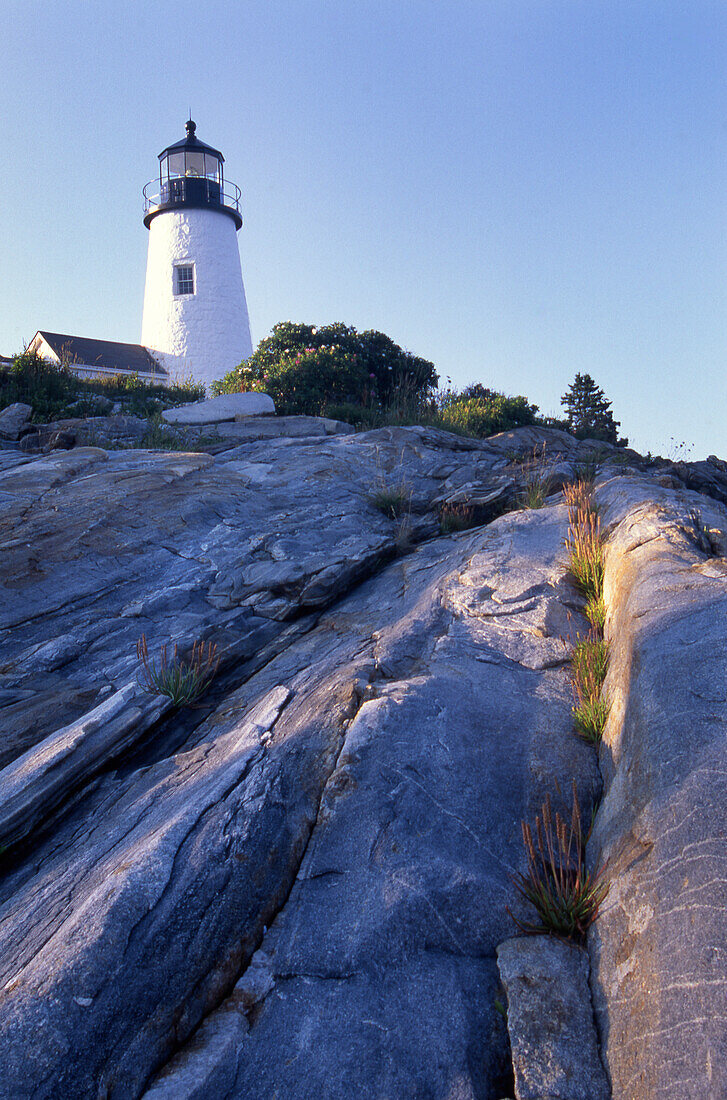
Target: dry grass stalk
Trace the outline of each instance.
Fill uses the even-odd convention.
[[[143,689],[153,695],[165,695],[177,706],[192,704],[208,688],[217,672],[220,661],[215,643],[195,642],[188,658],[180,657],[176,643],[173,658],[168,658],[166,645],[162,646],[158,663],[150,659],[145,634],[137,641],[137,655],[140,667],[137,679]]]
[[[574,527],[579,510],[590,510],[595,511],[593,500],[594,485],[592,480],[580,479],[565,485],[563,490],[565,502],[568,508],[570,525]]]
[[[508,910],[521,931],[533,934],[545,932],[580,940],[585,937],[588,927],[593,923],[608,892],[608,885],[604,880],[605,868],[592,873],[588,871],[585,861],[585,846],[587,838],[583,834],[575,781],[573,785],[573,805],[569,823],[557,812],[554,818],[549,795],[544,801],[540,815],[536,816],[534,831],[526,821],[522,821],[522,832],[527,858],[527,873],[513,875],[513,881],[520,894],[533,906],[540,923],[523,923]]]

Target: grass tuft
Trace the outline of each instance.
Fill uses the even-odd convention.
[[[594,633],[599,636],[602,636],[604,631],[606,618],[606,608],[602,593],[600,596],[591,596],[587,602],[584,611]]]
[[[608,703],[603,698],[585,698],[578,701],[578,705],[573,708],[573,719],[576,732],[585,740],[594,745],[598,745],[602,738],[609,711]]]
[[[168,658],[166,645],[162,646],[158,663],[149,658],[146,638],[143,634],[137,643],[137,655],[140,666],[137,679],[141,687],[150,694],[167,696],[177,706],[189,705],[202,695],[215,677],[220,661],[215,643],[194,642],[190,656],[186,658],[180,657],[176,643],[173,658]]]
[[[591,634],[586,638],[577,640],[571,659],[571,676],[575,700],[573,718],[576,732],[591,744],[598,745],[602,738],[609,710],[608,702],[602,697],[602,690],[608,667],[608,648],[603,636],[606,614],[603,592],[604,574],[604,551],[599,519],[593,499],[593,482],[581,479],[563,489],[569,515],[569,531],[565,542],[569,553],[569,568],[579,589],[586,598],[585,614],[591,626]]]
[[[403,484],[396,486],[381,486],[371,497],[371,503],[380,511],[390,519],[395,519],[402,515],[409,510],[410,495]]]
[[[440,533],[445,534],[467,530],[475,526],[475,509],[463,503],[459,504],[445,504],[441,507],[439,515]]]
[[[531,455],[522,465],[524,476],[524,487],[518,503],[521,508],[528,509],[539,509],[543,507],[551,491],[553,482],[552,469],[552,463],[546,455],[546,446],[544,442],[539,451],[536,446]]]
[[[608,885],[604,879],[605,868],[592,873],[585,866],[585,847],[587,836],[583,835],[575,781],[573,785],[573,806],[569,822],[558,813],[553,816],[550,799],[547,795],[533,829],[527,821],[522,821],[522,832],[527,858],[527,873],[513,875],[513,882],[519,892],[535,909],[539,923],[522,923],[508,910],[521,931],[532,934],[549,933],[582,941],[589,927],[597,917],[600,907],[608,892]]]
[[[609,656],[607,642],[597,634],[593,633],[588,637],[578,639],[571,658],[571,679],[575,700],[575,705],[572,712],[575,730],[582,738],[595,745],[600,743],[609,711],[609,705],[602,695],[603,686],[607,672]]]
[[[588,601],[602,599],[604,575],[604,563],[603,542],[600,530],[600,519],[592,509],[579,506],[571,520],[566,546],[569,554],[569,567],[578,588]]]

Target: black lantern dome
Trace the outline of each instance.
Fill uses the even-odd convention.
[[[224,180],[224,158],[221,152],[202,142],[196,136],[196,124],[190,119],[186,124],[187,137],[165,148],[159,155],[160,169],[158,178],[149,182],[144,189],[145,207],[144,223],[148,227],[155,216],[168,210],[180,207],[215,208],[233,218],[238,230],[242,224],[239,208],[240,202],[240,192],[238,187]]]

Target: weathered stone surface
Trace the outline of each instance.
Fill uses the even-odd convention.
[[[497,1011],[498,983],[494,947],[513,928],[504,906],[519,906],[508,874],[522,863],[519,818],[531,815],[555,775],[565,790],[574,773],[587,803],[598,785],[591,750],[570,731],[570,697],[560,632],[567,623],[573,594],[562,575],[563,508],[502,517],[487,530],[429,544],[384,571],[325,615],[306,643],[318,652],[329,629],[359,654],[350,676],[359,701],[320,799],[316,821],[288,897],[265,936],[262,951],[233,994],[250,997],[250,1029],[239,1050],[235,1083],[224,1097],[324,1095],[332,1100],[352,1095],[460,1097],[502,1096],[506,1086],[507,1053],[503,1022]]]
[[[162,419],[171,424],[211,424],[226,421],[233,421],[239,417],[246,417],[275,414],[275,407],[272,398],[263,393],[238,393],[228,394],[166,410],[162,414]]]
[[[515,1078],[515,1095],[518,1100],[609,1100],[611,1093],[598,1050],[589,983],[589,966],[587,953],[577,946],[548,936],[525,936],[508,940],[498,946],[497,955],[499,972],[507,994],[507,1019]]]
[[[225,1096],[234,1082],[241,1046],[248,1026],[244,1014],[233,1007],[213,1012],[202,1024],[182,1054],[171,1060],[164,1072],[144,1095],[149,1100],[209,1100]]]
[[[603,523],[610,530],[605,568],[611,665],[605,689],[612,704],[600,758],[606,789],[590,845],[593,860],[608,860],[611,889],[590,939],[596,1012],[615,1100],[716,1100],[727,1095],[727,955],[727,849],[725,845],[725,806],[727,802],[727,564],[722,556],[727,542],[727,512],[703,496],[657,487],[652,481],[623,479],[604,484],[597,494]]]
[[[5,407],[0,412],[0,438],[17,441],[29,422],[32,412],[32,406],[18,402]]]
[[[34,458],[17,450],[0,452],[0,716],[0,807],[7,843],[0,887],[0,1098],[127,1098],[164,1086],[164,1095],[263,1098],[419,1096],[492,1099],[513,1093],[494,948],[513,931],[504,906],[524,916],[509,876],[525,865],[519,825],[575,775],[584,808],[600,787],[594,752],[572,733],[565,636],[586,628],[566,571],[564,506],[502,515],[487,527],[437,539],[441,501],[480,499],[491,516],[524,491],[534,439],[469,440],[426,428],[301,436],[227,442],[219,455],[78,448]],[[609,728],[603,764],[610,790],[593,835],[617,868],[592,947],[599,1024],[614,1082],[628,1080],[636,1050],[663,1059],[655,1018],[611,979],[626,920],[642,920],[642,895],[666,921],[664,944],[644,925],[651,963],[633,946],[640,982],[658,978],[668,1026],[690,1020],[674,1044],[673,1078],[688,1081],[683,1096],[719,1094],[718,1038],[698,1023],[697,1000],[717,1019],[705,949],[724,931],[713,891],[721,859],[693,823],[695,804],[716,820],[719,753],[710,758],[725,701],[690,666],[695,701],[666,659],[670,680],[658,681],[649,648],[630,680],[623,660],[659,627],[682,659],[705,648],[681,629],[707,609],[705,634],[716,673],[725,619],[708,601],[725,581],[720,548],[727,545],[722,511],[707,499],[630,476],[602,486],[603,519],[625,564],[608,595],[612,626],[624,614],[614,666],[614,723],[641,684],[659,737],[639,734],[636,754],[628,735]],[[144,632],[154,655],[162,643],[214,640],[222,653],[221,675],[197,708],[172,713],[137,684],[136,641]],[[622,857],[621,797],[647,805],[659,829],[657,863]],[[685,932],[678,891],[684,858],[670,835],[672,821],[704,860],[688,872],[707,900]],[[378,490],[404,484],[412,514],[393,521],[375,507]],[[642,553],[658,617],[630,594],[619,612],[619,586],[638,593]],[[562,477],[588,452],[577,442],[537,435],[556,444]],[[682,1010],[668,984],[664,945],[677,957],[680,987],[696,983]],[[669,549],[652,576],[649,553],[665,541]],[[671,719],[692,756],[667,739]],[[682,778],[691,758],[698,784]]]
[[[14,690],[38,689],[50,673],[86,691],[100,677],[133,697],[133,642],[143,624],[151,636],[173,611],[179,635],[214,630],[250,678],[177,733],[172,719],[149,741],[108,768],[89,756],[66,815],[33,843],[33,858],[15,857],[0,894],[2,1096],[134,1096],[228,992],[247,1007],[254,1025],[238,1049],[224,1040],[201,1057],[213,1081],[234,1079],[231,1095],[305,1095],[303,1081],[333,1097],[349,1094],[353,1073],[380,1093],[429,1086],[437,1096],[456,1086],[463,1097],[500,1087],[507,1048],[496,1001],[495,945],[508,932],[509,870],[522,862],[518,817],[531,814],[556,774],[565,786],[575,771],[586,803],[598,784],[592,753],[569,730],[570,696],[560,635],[575,597],[563,577],[564,509],[515,514],[486,529],[433,543],[392,564],[332,610],[289,627],[250,608],[249,599],[277,616],[334,599],[336,568],[350,586],[356,557],[386,559],[396,527],[371,505],[368,493],[378,477],[416,476],[419,493],[435,492],[443,454],[412,431],[374,440],[351,436],[248,453],[241,448],[222,457],[72,451],[15,467],[18,519],[38,522],[65,497],[68,513],[54,513],[42,576],[27,573],[27,538],[5,574],[11,598],[5,621],[23,642]],[[267,974],[258,967],[233,991],[266,926]],[[100,537],[78,545],[78,531],[58,517],[82,512]],[[22,763],[40,770],[53,732]],[[111,536],[115,568],[101,571],[93,562],[105,563]],[[64,643],[43,652],[49,626]],[[70,626],[85,616],[87,640]],[[58,601],[58,576],[71,577]],[[74,551],[72,575],[61,571]],[[310,1040],[298,1049],[302,1026]]]
[[[130,447],[139,442],[147,433],[149,426],[145,419],[132,415],[111,415],[103,416],[68,418],[32,426],[33,430],[21,441],[22,448],[29,451],[38,450],[46,452],[60,447],[68,448],[77,443],[80,446],[123,446]]]

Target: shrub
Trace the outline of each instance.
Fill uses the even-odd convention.
[[[588,927],[593,923],[608,892],[608,885],[604,880],[605,868],[592,874],[586,867],[585,848],[587,837],[583,835],[576,786],[574,780],[572,813],[568,823],[558,812],[553,819],[550,797],[546,796],[540,815],[536,816],[534,833],[528,822],[522,821],[522,832],[527,858],[527,873],[513,875],[513,882],[519,892],[535,909],[540,923],[522,923],[508,910],[521,931],[535,934],[545,932],[579,940],[585,937]]]
[[[323,415],[330,402],[362,403],[367,399],[366,375],[360,363],[352,356],[335,348],[305,350],[297,354],[286,354],[267,367],[261,376],[259,366],[243,364],[234,372],[242,390],[268,393],[275,403],[276,411],[282,415]]]
[[[0,373],[0,405],[22,402],[33,406],[33,422],[55,419],[68,403],[74,400],[77,381],[66,366],[51,364],[34,352],[25,351],[15,358],[9,369]]]
[[[186,658],[180,657],[176,643],[173,658],[168,660],[166,645],[162,646],[158,664],[149,658],[146,636],[142,635],[137,644],[137,655],[140,666],[137,678],[141,687],[150,694],[167,696],[177,706],[189,705],[202,695],[216,675],[220,662],[215,645],[203,642],[194,642],[190,656]]]
[[[530,404],[523,396],[510,397],[491,391],[484,391],[489,395],[468,397],[452,393],[446,393],[440,398],[439,417],[440,426],[445,429],[480,438],[536,423],[538,407]]]
[[[425,396],[437,385],[438,377],[432,363],[405,351],[384,334],[371,330],[360,333],[354,328],[338,323],[320,327],[290,322],[283,322],[275,325],[270,336],[261,341],[253,355],[212,385],[213,394],[253,389],[264,390],[288,408],[288,388],[294,380],[285,371],[282,380],[280,363],[297,363],[303,370],[307,363],[316,364],[320,353],[333,354],[335,363],[355,365],[355,379],[351,376],[332,390],[327,390],[325,381],[310,393],[314,404],[302,409],[298,400],[294,411],[319,415],[326,404],[345,404],[387,406],[397,392],[404,388]],[[271,387],[280,380],[278,400]],[[324,359],[324,367],[332,365]]]

